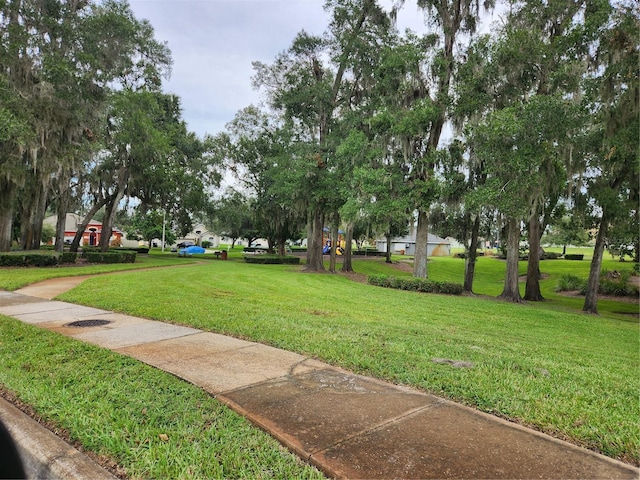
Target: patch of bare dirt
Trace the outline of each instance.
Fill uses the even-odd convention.
[[[640,298],[631,296],[618,296],[606,295],[598,294],[598,300],[610,300],[619,302],[636,304],[640,304]],[[575,290],[576,291],[567,291],[557,292],[559,295],[571,297],[585,297],[579,291]]]

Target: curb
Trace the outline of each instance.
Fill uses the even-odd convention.
[[[0,398],[0,419],[11,435],[20,455],[27,478],[34,479],[44,478],[54,480],[83,480],[89,478],[99,480],[116,480],[117,478],[88,457],[83,454],[4,399]]]

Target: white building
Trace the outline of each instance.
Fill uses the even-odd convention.
[[[446,256],[450,256],[451,252],[451,245],[449,241],[432,234],[428,234],[427,253],[427,257]],[[409,236],[391,238],[391,252],[397,254],[415,255],[415,249],[416,239],[415,235],[407,235]],[[386,239],[376,240],[376,247],[378,251],[386,252],[387,248],[387,243]]]
[[[207,241],[211,243],[211,248],[217,248],[220,243],[220,237],[214,233],[208,230],[204,224],[199,223],[199,224],[194,225],[192,231],[183,237],[176,240],[177,244],[184,242],[191,242],[195,245],[201,246],[202,241]]]

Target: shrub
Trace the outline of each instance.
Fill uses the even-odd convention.
[[[81,253],[81,258],[87,258],[87,255],[91,253],[96,253],[100,252],[100,247],[94,246],[90,246],[85,244],[82,248]]]
[[[584,256],[583,254],[565,254],[564,258],[567,260],[583,260]]]
[[[425,293],[432,293],[458,295],[463,292],[463,285],[447,282],[439,282],[426,279],[414,278],[397,278],[392,276],[378,275],[372,275],[368,277],[368,283],[371,285]]]
[[[211,247],[212,246],[212,242],[207,240],[203,240],[201,243],[202,248],[204,248],[206,249]]]
[[[626,271],[620,272],[615,271],[611,272],[605,270],[601,272],[599,288],[599,293],[604,295],[619,296],[637,296],[639,292],[637,287],[629,283],[631,273]]]
[[[60,262],[63,263],[74,263],[76,262],[77,254],[76,252],[63,252],[60,258]]]
[[[545,252],[542,257],[541,259],[557,259],[561,257],[563,255],[557,252]]]
[[[5,266],[24,267],[28,266],[41,267],[53,266],[58,264],[58,256],[50,254],[21,253],[23,254],[4,254],[0,255],[0,266]]]
[[[574,290],[582,291],[586,286],[586,280],[581,279],[574,275],[568,274],[564,274],[559,278],[558,283],[555,289],[556,292],[569,291],[576,291]]]
[[[363,250],[356,250],[352,251],[352,255],[355,256],[386,256],[386,252],[381,252],[374,249],[365,249]]]
[[[136,253],[134,252],[88,252],[86,255],[87,260],[92,263],[112,264],[115,263],[135,263]]]
[[[629,283],[630,272],[605,271],[601,272],[600,281],[598,292],[603,295],[620,296],[637,296],[639,292],[637,287]],[[561,276],[555,289],[556,292],[569,291],[579,291],[580,295],[585,295],[587,286],[587,280],[570,274],[566,274]]]
[[[300,264],[300,257],[290,256],[264,255],[251,255],[244,257],[246,263],[259,264]]]

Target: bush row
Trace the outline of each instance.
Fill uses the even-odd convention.
[[[447,282],[441,282],[417,278],[399,278],[391,276],[381,275],[372,275],[368,277],[368,283],[372,285],[391,288],[427,293],[434,293],[455,295],[459,295],[463,293],[463,285]]]
[[[26,267],[30,266],[37,267],[43,267],[54,266],[63,263],[74,263],[76,259],[76,253],[66,252],[61,254],[50,252],[52,253],[22,253],[0,254],[0,266],[5,267]]]
[[[61,264],[75,263],[78,254],[74,252],[63,252],[62,254],[54,253],[22,253],[0,254],[0,267],[44,267],[55,266]],[[90,251],[88,252],[83,252],[82,256],[92,263],[134,263],[137,255],[136,251],[111,252],[101,253],[103,252]]]
[[[300,264],[300,258],[293,256],[283,256],[285,257],[274,255],[252,255],[250,256],[245,256],[244,258],[246,263],[259,264]]]
[[[375,250],[370,249],[366,249],[364,250],[353,250],[352,253],[353,256],[386,256],[386,252],[383,252]]]
[[[141,254],[148,254],[150,248],[146,247],[114,247],[108,249],[108,252],[135,252]],[[100,247],[96,246],[83,246],[82,249],[83,258],[86,258],[86,254],[91,253],[96,253],[101,251]]]
[[[117,263],[135,263],[137,253],[132,251],[126,252],[114,252],[90,252],[83,254],[88,261],[92,263],[112,264]]]
[[[59,256],[51,254],[36,254],[27,253],[23,254],[0,254],[0,266],[7,267],[24,267],[28,266],[39,267],[53,266],[59,264]]]

